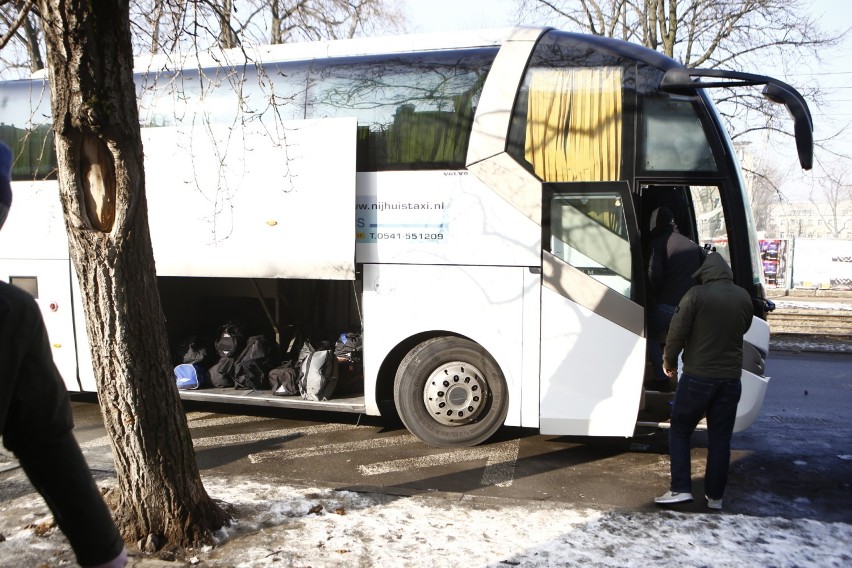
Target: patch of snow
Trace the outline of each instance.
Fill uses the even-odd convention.
[[[554,567],[584,565],[600,567],[643,566],[784,566],[817,567],[849,565],[852,525],[815,520],[706,513],[683,513],[666,509],[650,512],[573,509],[563,503],[532,501],[485,500],[462,496],[398,496],[307,487],[270,485],[246,479],[204,478],[207,491],[215,499],[228,503],[236,514],[235,522],[216,533],[217,547],[193,551],[193,563],[201,566],[248,568],[270,566],[350,567],[416,566],[477,568],[492,566]],[[0,567],[41,564],[76,566],[63,536],[56,530],[44,537],[36,537],[26,524],[45,517],[46,507],[35,493],[0,503],[0,530],[8,539],[0,544]],[[137,559],[131,565],[142,567],[146,561]]]

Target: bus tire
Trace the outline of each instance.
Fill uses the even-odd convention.
[[[394,400],[400,418],[409,431],[427,444],[437,447],[463,447],[476,445],[488,439],[504,423],[508,410],[508,391],[504,375],[491,355],[479,345],[467,339],[444,336],[430,339],[414,347],[401,361],[394,382]]]

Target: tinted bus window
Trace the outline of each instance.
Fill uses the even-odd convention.
[[[510,154],[526,165],[545,182],[612,181],[621,179],[623,175],[626,117],[630,117],[628,93],[632,93],[633,63],[608,53],[581,45],[557,32],[549,32],[538,44],[528,67],[513,115],[508,149]]]
[[[400,55],[392,57],[342,59],[316,62],[311,70],[305,116],[309,118],[344,117],[356,116],[358,120],[358,171],[414,169],[460,169],[464,167],[473,118],[487,73],[496,55],[496,49],[472,51],[454,51]]]
[[[389,56],[345,58],[304,62],[270,63],[255,67],[188,70],[147,76],[139,79],[140,119],[144,126],[200,125],[204,123],[234,123],[241,120],[275,121],[320,118],[355,117],[358,122],[358,145],[357,170],[362,171],[413,169],[460,169],[464,167],[473,118],[487,73],[496,55],[497,48],[476,50],[432,52]]]
[[[646,171],[716,171],[716,165],[711,148],[692,97],[660,96],[645,96],[642,101],[640,145],[640,162]]]
[[[13,150],[14,158],[12,173],[12,180],[55,179],[57,162],[53,140],[53,132],[51,119],[49,87],[45,81],[30,81],[22,80],[4,83],[0,88],[0,139]]]

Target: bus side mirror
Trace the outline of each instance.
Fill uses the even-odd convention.
[[[661,81],[660,89],[669,92],[691,91],[697,88],[729,88],[745,86],[765,85],[762,94],[771,102],[784,104],[794,121],[794,135],[801,167],[806,170],[811,170],[813,161],[813,122],[806,101],[793,87],[771,77],[748,73],[715,69],[696,69],[681,67],[674,67],[666,71]],[[721,80],[697,81],[693,78],[708,78]]]
[[[773,82],[765,85],[762,92],[763,96],[772,102],[784,104],[794,121],[794,135],[801,167],[806,170],[811,170],[813,161],[813,129],[812,118],[806,104],[801,100],[801,96]]]

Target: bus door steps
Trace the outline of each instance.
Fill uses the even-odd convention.
[[[214,389],[179,390],[181,399],[208,402],[216,402],[251,405],[307,409],[318,409],[341,412],[357,413],[366,414],[366,407],[363,395],[342,396],[325,401],[308,401],[299,396],[274,396],[268,391],[238,390],[228,388],[222,389]]]

